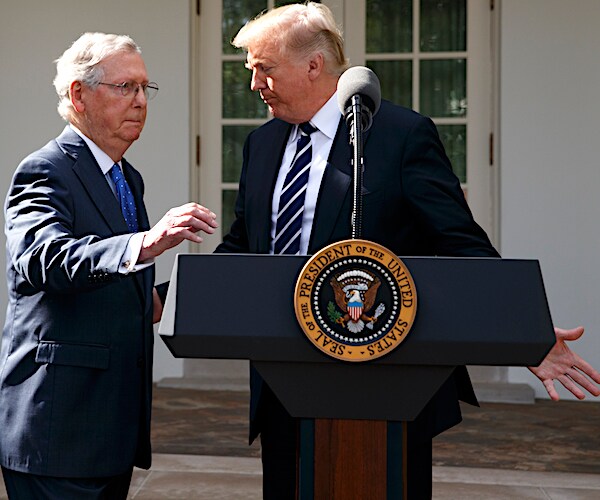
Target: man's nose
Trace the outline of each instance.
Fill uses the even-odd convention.
[[[136,106],[146,106],[147,104],[147,98],[145,93],[144,90],[140,84],[135,92],[134,97],[134,102]]]
[[[252,91],[257,91],[266,88],[266,81],[263,76],[257,69],[253,69],[252,72],[252,76],[251,80],[250,87]]]

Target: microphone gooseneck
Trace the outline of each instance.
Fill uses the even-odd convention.
[[[349,69],[340,77],[337,87],[338,106],[344,116],[350,132],[349,136],[350,142],[353,146],[353,201],[351,219],[352,239],[360,239],[362,235],[362,201],[363,173],[364,168],[363,159],[363,133],[371,127],[374,115],[378,112],[381,101],[381,93],[379,80],[373,71],[365,67],[357,66]]]

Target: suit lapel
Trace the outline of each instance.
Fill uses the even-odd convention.
[[[74,158],[75,162],[72,167],[74,172],[80,180],[86,191],[96,206],[100,215],[106,222],[113,233],[118,234],[126,233],[128,229],[120,209],[119,204],[111,190],[100,168],[97,164],[93,156],[86,146],[84,140],[67,127],[56,141],[65,153]]]
[[[330,242],[331,236],[337,224],[352,182],[352,149],[348,144],[348,130],[345,122],[342,117],[333,142],[328,161],[321,185],[313,225],[309,247],[309,253],[313,253]],[[352,235],[348,234],[348,239]]]
[[[260,144],[254,156],[248,161],[254,170],[247,175],[246,184],[247,182],[246,197],[247,207],[251,207],[252,215],[252,220],[249,227],[250,249],[258,253],[268,253],[270,246],[271,216],[273,192],[286,145],[292,126],[279,120],[273,120],[271,127],[267,127],[265,135],[256,139]],[[265,180],[271,180],[271,186],[265,185]]]

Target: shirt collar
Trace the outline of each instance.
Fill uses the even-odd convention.
[[[73,124],[69,124],[72,130],[80,136],[84,140],[101,169],[103,174],[106,175],[111,169],[115,162],[103,151],[90,139],[86,136],[76,127]],[[121,167],[121,161],[116,163]]]
[[[340,118],[342,116],[337,104],[337,91],[330,98],[311,119],[310,123],[326,136],[329,140],[333,140],[336,134]],[[292,131],[290,139],[292,141],[298,140],[299,128],[297,124]]]

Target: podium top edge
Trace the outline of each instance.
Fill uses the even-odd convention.
[[[446,260],[469,261],[493,261],[516,262],[539,262],[539,259],[533,258],[510,258],[498,257],[476,256],[424,256],[402,255],[398,255],[399,259],[422,260]],[[283,254],[279,255],[251,253],[204,253],[182,252],[177,252],[175,258],[184,257],[190,257],[239,256],[260,258],[271,257],[292,259],[299,258],[309,258],[313,254],[299,255],[295,255]]]

